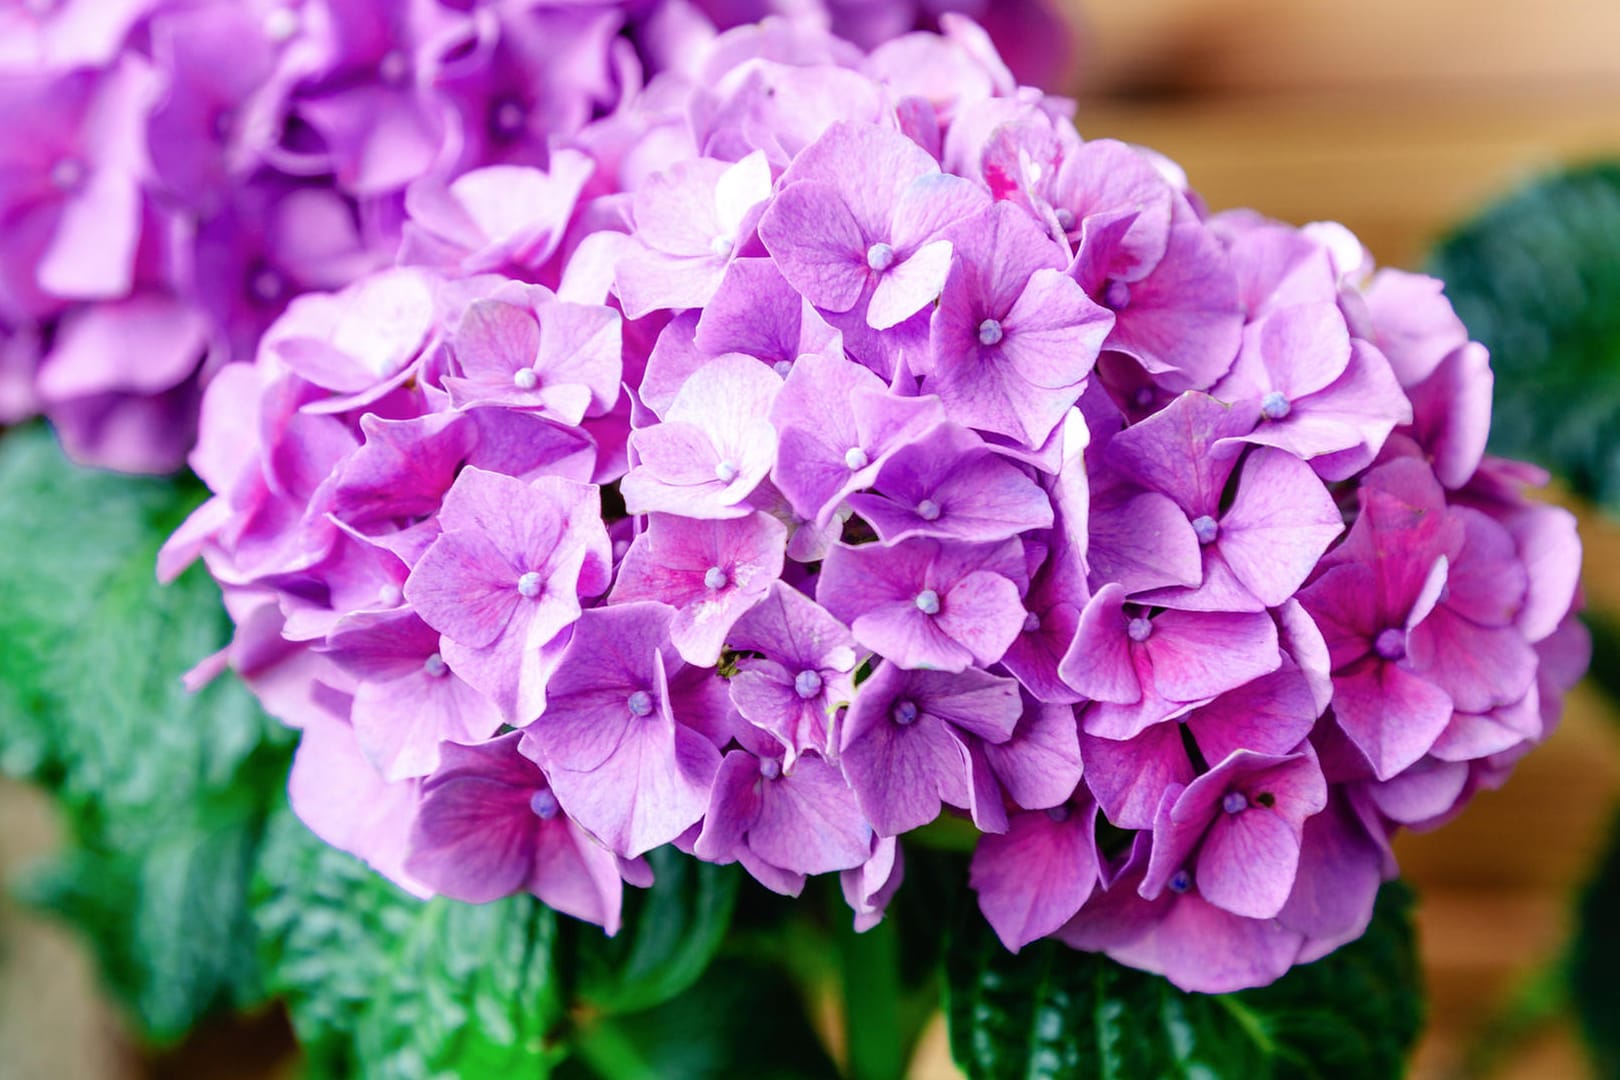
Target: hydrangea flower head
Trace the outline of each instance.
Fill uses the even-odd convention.
[[[1287,227],[1245,212],[1209,215],[1172,165],[1140,148],[1079,137],[1066,104],[1017,85],[978,27],[947,16],[944,29],[864,51],[816,26],[785,19],[682,39],[681,59],[573,134],[530,145],[538,98],[496,108],[510,156],[495,166],[421,178],[403,200],[403,264],[287,307],[250,365],[223,370],[207,390],[194,466],[214,492],[164,551],[166,573],[199,554],[224,585],[239,634],[226,655],[274,712],[306,732],[293,777],[296,807],[318,831],[412,888],[478,900],[520,890],[613,929],[625,884],[646,884],[645,853],[667,843],[796,896],[809,876],[838,872],[857,927],[872,926],[903,881],[908,834],[949,813],[980,832],[969,883],[1008,948],[1051,936],[1208,992],[1264,984],[1362,933],[1399,827],[1439,825],[1546,735],[1587,656],[1575,607],[1579,546],[1569,514],[1531,499],[1535,470],[1485,456],[1490,370],[1433,281],[1372,268],[1356,241],[1338,226]],[[342,41],[343,64],[389,75],[386,116],[414,146],[439,55],[388,56],[416,31],[401,15]],[[305,78],[291,92],[321,138],[302,148],[369,178],[372,134],[354,132],[340,84]],[[504,66],[485,83],[456,81],[460,117],[509,86]]]

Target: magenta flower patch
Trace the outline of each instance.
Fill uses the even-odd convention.
[[[1362,933],[1398,828],[1440,824],[1544,737],[1585,661],[1573,519],[1526,494],[1540,474],[1487,456],[1491,370],[1434,281],[1373,267],[1347,230],[1207,212],[1170,162],[1114,141],[1081,139],[1063,103],[1017,85],[982,33],[965,21],[865,52],[802,18],[709,32],[767,5],[402,5],[371,18],[356,1],[333,23],[295,19],[243,44],[240,79],[198,75],[192,106],[219,111],[218,126],[138,89],[129,58],[36,88],[38,139],[12,138],[0,215],[19,239],[0,261],[0,404],[99,405],[78,430],[108,448],[138,429],[122,408],[161,417],[208,372],[193,466],[213,492],[163,551],[164,574],[204,558],[239,623],[228,657],[274,713],[303,730],[293,806],[319,833],[412,887],[478,902],[519,891],[613,930],[626,884],[646,884],[644,854],[667,843],[797,896],[812,876],[837,873],[857,928],[872,926],[902,883],[910,834],[949,814],[977,842],[969,884],[1010,949],[1051,936],[1208,992],[1263,984]],[[144,255],[150,218],[279,176],[265,205],[293,204],[287,229],[264,227],[205,308]],[[149,35],[170,90],[219,30],[154,4]],[[934,6],[838,4],[828,22],[873,45]],[[109,125],[137,144],[158,139],[162,200]],[[109,364],[107,343],[128,337],[150,360],[138,376]],[[106,234],[87,248],[80,217],[99,204]]]

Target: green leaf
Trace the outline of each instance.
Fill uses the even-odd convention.
[[[1052,940],[1035,943],[1015,955],[1007,952],[972,905],[965,905],[947,948],[947,1008],[952,1050],[959,1065],[973,1078],[1184,1078],[1259,1077],[1384,1078],[1400,1075],[1421,1024],[1421,1000],[1409,912],[1410,892],[1397,882],[1382,890],[1372,926],[1363,938],[1312,964],[1299,967],[1268,988],[1226,995],[1188,994],[1161,978],[1129,969],[1098,954],[1079,952]]]
[[[1448,295],[1473,336],[1489,347],[1497,377],[1491,445],[1496,452],[1538,461],[1564,477],[1579,492],[1620,509],[1620,441],[1611,436],[1620,422],[1620,256],[1620,164],[1604,163],[1550,177],[1511,195],[1456,231],[1438,247],[1431,271],[1446,282]]]
[[[390,884],[358,860],[322,843],[284,807],[271,822],[254,891],[254,912],[269,989],[284,998],[313,1073],[336,1077],[359,1076],[405,1080],[430,1077],[546,1076],[562,1055],[554,1034],[564,1009],[553,954],[558,922],[552,912],[529,896],[516,897],[481,906],[440,898],[425,903]]]
[[[700,978],[725,940],[736,902],[740,870],[735,866],[716,866],[686,856],[669,845],[648,854],[656,883],[648,890],[626,889],[623,926],[612,939],[585,923],[570,926],[576,994],[583,1003],[596,1010],[613,1013],[647,1009],[676,997]]]
[[[194,483],[109,475],[69,465],[45,428],[11,432],[0,444],[0,673],[0,770],[46,785],[60,801],[70,849],[21,888],[26,899],[61,913],[88,934],[106,980],[151,1039],[173,1040],[211,1009],[251,1005],[262,998],[247,922],[247,885],[267,806],[286,776],[286,739],[237,682],[221,678],[197,695],[184,690],[180,675],[228,641],[232,629],[211,579],[198,567],[165,589],[154,578],[155,551],[201,496]]]
[[[593,1077],[609,1080],[718,1080],[737,1076],[756,1080],[830,1080],[839,1074],[806,1020],[806,1008],[783,969],[751,958],[729,958],[716,964],[677,997],[653,1009],[615,1017],[587,1018],[575,1036],[576,1056],[565,1063],[558,1077],[574,1079]]]
[[[1616,821],[1608,850],[1591,881],[1583,891],[1579,904],[1576,935],[1569,959],[1571,994],[1600,1077],[1620,1079],[1620,981],[1615,977],[1620,968],[1620,820]]]

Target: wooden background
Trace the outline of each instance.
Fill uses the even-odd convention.
[[[1384,264],[1414,266],[1443,228],[1539,172],[1573,161],[1620,153],[1620,3],[1607,0],[1097,0],[1071,6],[1087,37],[1072,89],[1082,98],[1081,131],[1150,145],[1178,160],[1214,209],[1248,205],[1291,222],[1337,219],[1355,230]],[[1565,946],[1572,892],[1584,878],[1620,805],[1620,723],[1583,687],[1557,736],[1524,763],[1505,791],[1484,795],[1462,819],[1434,835],[1406,837],[1398,847],[1407,876],[1420,888],[1422,947],[1431,996],[1431,1020],[1413,1071],[1422,1080],[1474,1076],[1465,1063],[1485,1032],[1500,1031],[1504,1008]],[[143,1059],[129,1048],[116,1014],[97,997],[87,959],[70,936],[0,900],[0,1080],[108,1080],[286,1075],[289,1063],[273,1060],[282,1035],[274,1021],[214,1035],[214,1044],[177,1056]],[[1567,1022],[1554,1020],[1507,1048],[1490,1076],[1577,1079],[1590,1074]],[[54,822],[40,799],[0,783],[0,873],[12,870],[50,848]],[[1620,610],[1620,526],[1586,521],[1588,591],[1592,604]],[[940,1027],[928,1034],[912,1070],[916,1077],[952,1077]]]

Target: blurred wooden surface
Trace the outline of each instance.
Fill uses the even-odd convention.
[[[1382,263],[1413,266],[1445,227],[1527,178],[1563,163],[1620,152],[1620,4],[1615,0],[1098,0],[1070,4],[1089,35],[1074,87],[1082,98],[1081,131],[1150,145],[1178,160],[1214,209],[1248,205],[1291,222],[1338,219],[1356,231]],[[1406,837],[1399,848],[1406,874],[1420,889],[1424,961],[1432,997],[1431,1018],[1413,1073],[1422,1080],[1459,1078],[1465,1052],[1495,1020],[1512,994],[1564,946],[1573,890],[1583,880],[1620,804],[1620,725],[1593,693],[1573,697],[1564,726],[1550,742],[1527,759],[1504,791],[1483,795],[1463,818],[1433,835]],[[0,901],[0,1080],[110,1080],[139,1075],[109,1010],[93,997],[86,959],[66,935]],[[1571,1030],[1556,1023],[1515,1048],[1492,1076],[1524,1080],[1579,1078],[1589,1073]],[[51,823],[39,803],[0,783],[0,873],[49,843]],[[1589,594],[1594,604],[1620,610],[1620,526],[1589,520],[1586,530]],[[918,1056],[914,1076],[951,1076],[942,1028],[935,1025]]]

